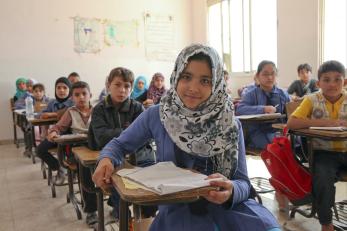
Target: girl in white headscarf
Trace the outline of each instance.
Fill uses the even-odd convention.
[[[213,48],[198,44],[187,47],[181,51],[176,61],[175,68],[170,78],[171,87],[165,96],[161,99],[160,104],[149,108],[138,117],[121,135],[108,143],[101,152],[98,166],[94,174],[93,179],[97,186],[104,187],[110,182],[110,178],[115,166],[121,165],[125,153],[132,153],[149,139],[154,139],[157,146],[157,161],[173,161],[178,167],[191,168],[208,175],[212,178],[221,178],[224,179],[211,181],[211,185],[219,187],[220,191],[210,191],[208,195],[196,202],[165,205],[159,205],[159,212],[150,228],[151,231],[164,230],[171,231],[232,230],[279,230],[276,220],[268,210],[253,200],[249,199],[251,187],[247,174],[243,136],[241,126],[234,116],[233,105],[225,90],[226,86],[223,76],[222,63],[217,53]]]

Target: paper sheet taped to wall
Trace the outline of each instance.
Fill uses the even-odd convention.
[[[149,59],[169,61],[174,61],[176,56],[175,41],[175,37],[174,28],[175,24],[173,16],[167,15],[158,15],[146,13],[144,18],[145,20],[145,45],[146,57]]]
[[[101,24],[99,19],[89,18],[74,17],[74,50],[78,53],[95,53],[100,52],[101,48]]]

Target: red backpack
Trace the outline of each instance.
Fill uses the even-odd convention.
[[[292,150],[291,143],[287,136],[287,127],[283,131],[283,136],[275,137],[272,143],[267,145],[265,149],[261,152],[261,156],[267,168],[271,175],[271,177],[269,180],[272,186],[278,191],[285,195],[290,200],[292,204],[297,206],[309,203],[311,202],[312,179],[311,175],[303,166],[299,164],[295,158]]]

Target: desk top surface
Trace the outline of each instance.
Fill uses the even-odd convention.
[[[309,137],[314,138],[318,138],[330,140],[342,140],[347,139],[347,131],[334,131],[324,130],[306,129],[292,129],[288,132],[297,135]],[[273,124],[272,126],[277,129],[283,129],[286,124]]]
[[[82,165],[87,166],[95,165],[99,156],[99,151],[90,150],[89,148],[82,146],[80,147],[74,147],[73,146],[72,151],[76,157],[82,164]]]
[[[83,142],[88,140],[87,134],[68,134],[66,135],[62,135],[58,137],[53,139],[53,141],[59,144],[69,143],[78,142]]]
[[[235,117],[239,119],[239,120],[243,122],[254,121],[263,121],[261,122],[267,121],[271,121],[283,118],[287,117],[286,116],[286,115],[278,113],[274,113],[272,114],[264,114],[246,115],[240,115]]]
[[[43,119],[39,118],[35,118],[33,119],[29,119],[28,121],[33,125],[47,125],[56,123],[58,120],[57,118],[53,118]]]
[[[123,182],[122,177],[119,176],[114,172],[112,176],[112,183],[120,195],[122,199],[128,202],[145,205],[161,204],[178,203],[191,202],[197,200],[200,196],[207,195],[208,191],[215,190],[217,188],[209,186],[175,193],[164,195],[159,195],[149,191],[142,189],[129,189],[125,188],[125,186]]]

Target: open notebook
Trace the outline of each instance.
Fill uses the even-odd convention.
[[[142,186],[149,191],[153,192],[160,195],[164,195],[172,193],[179,192],[202,187],[209,186],[209,181],[211,180],[206,180],[207,176],[203,174],[197,173],[190,170],[183,169],[175,166],[173,162],[160,162],[156,164],[148,167],[141,168],[137,167],[132,169],[122,169],[117,172],[117,175],[132,181]],[[223,179],[216,178],[212,180],[221,180]]]
[[[347,127],[340,126],[338,127],[311,127],[308,129],[323,130],[338,131],[347,131]]]

